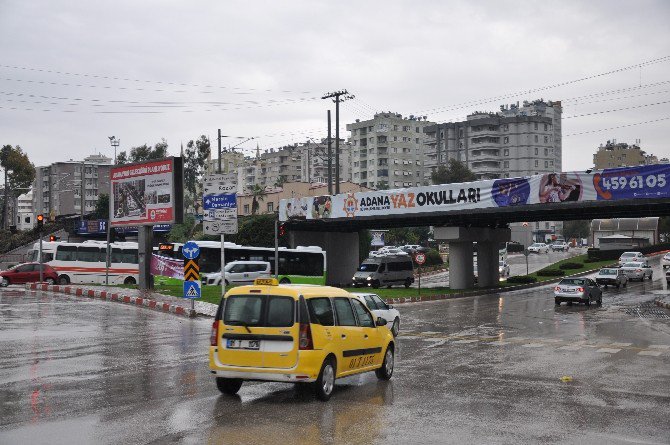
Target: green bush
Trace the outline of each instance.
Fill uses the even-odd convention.
[[[424,264],[424,266],[442,265],[443,263],[442,257],[440,255],[438,251],[434,249],[430,249],[426,254],[426,260]]]
[[[584,263],[593,263],[601,261],[598,259],[592,258],[588,258],[584,260]]]
[[[566,275],[564,270],[556,269],[549,269],[547,270],[542,270],[537,272],[537,275],[540,276],[553,277],[562,276]]]
[[[535,277],[526,275],[521,275],[523,276],[512,276],[507,279],[507,282],[510,283],[527,284],[534,283],[538,280]]]
[[[524,251],[524,247],[522,244],[518,243],[511,243],[511,242],[507,244],[507,252],[509,253],[518,252],[522,252]]]
[[[583,268],[582,267],[584,266],[583,263],[573,262],[567,262],[562,264],[558,267],[562,270],[577,269]]]

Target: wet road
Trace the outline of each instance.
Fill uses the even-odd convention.
[[[207,369],[206,357],[211,321],[182,319],[125,305],[15,290],[3,290],[0,294],[0,443],[294,443],[298,444],[381,443],[525,443],[529,442],[600,443],[667,443],[670,439],[670,313],[648,304],[655,294],[665,292],[657,259],[653,261],[655,282],[631,283],[626,290],[606,289],[602,307],[554,306],[550,287],[503,294],[400,306],[402,323],[395,374],[390,382],[378,382],[373,374],[339,380],[333,398],[325,404],[287,384],[248,383],[235,398],[219,396]]]

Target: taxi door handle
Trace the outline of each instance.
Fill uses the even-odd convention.
[[[341,334],[341,338],[344,339],[346,339],[346,335],[345,334]]]
[[[368,336],[367,333],[366,335],[365,333],[364,338],[366,338],[367,340]]]

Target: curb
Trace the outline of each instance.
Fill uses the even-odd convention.
[[[658,306],[666,309],[670,309],[670,303],[663,301],[665,300],[661,297],[654,300],[654,303]]]
[[[115,292],[110,292],[105,290],[77,288],[67,285],[51,285],[43,283],[30,283],[25,285],[27,290],[36,291],[40,290],[76,296],[128,304],[185,317],[192,318],[197,316],[196,311],[172,304],[160,302],[150,298],[131,296]]]

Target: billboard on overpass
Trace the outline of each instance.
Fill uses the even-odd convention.
[[[510,178],[377,191],[348,193],[332,196],[311,197],[284,199],[280,201],[279,212],[280,222],[294,219],[323,220],[369,216],[399,215],[503,207],[568,202],[607,201],[670,197],[670,164],[649,165],[651,166],[626,167],[589,172],[571,172],[551,173],[518,178]]]
[[[114,166],[110,173],[110,218],[112,227],[166,224],[178,223],[182,221],[183,209],[183,186],[182,159],[178,157],[173,157],[142,163]]]

